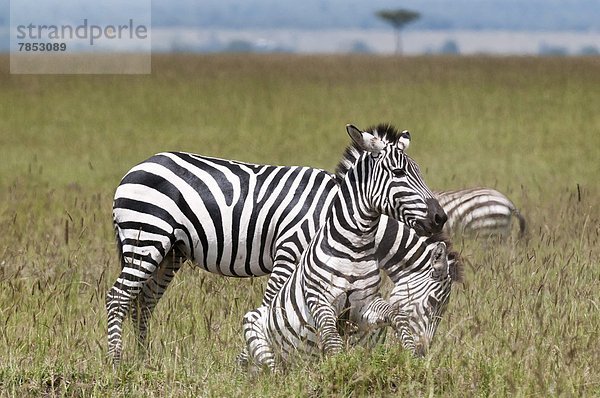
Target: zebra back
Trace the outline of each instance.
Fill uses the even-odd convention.
[[[435,192],[436,197],[448,216],[448,220],[444,227],[446,232],[480,236],[495,236],[506,237],[511,234],[512,218],[516,217],[519,223],[519,237],[525,236],[526,228],[526,221],[512,201],[499,191],[489,188],[478,187],[466,189]]]

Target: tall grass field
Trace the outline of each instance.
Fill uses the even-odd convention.
[[[600,58],[374,57],[362,56],[222,55],[162,55],[153,57],[151,76],[9,75],[7,55],[0,59],[0,396],[151,397],[179,396],[252,397],[277,396],[386,396],[495,397],[600,396]],[[359,347],[320,361],[296,363],[287,373],[248,376],[235,366],[235,357],[243,345],[241,320],[245,312],[259,305],[266,278],[234,279],[210,274],[185,264],[156,309],[150,327],[150,351],[146,357],[138,355],[130,321],[125,323],[123,364],[114,370],[107,358],[105,295],[119,273],[111,216],[112,194],[127,169],[159,151],[179,150],[256,163],[315,166],[333,171],[349,140],[344,127],[349,122],[363,128],[385,121],[412,132],[410,155],[419,163],[428,186],[436,190],[483,186],[494,187],[511,197],[528,221],[528,238],[503,242],[456,238],[454,244],[465,260],[465,282],[455,287],[429,354],[421,360],[409,356],[391,339],[371,352]]]

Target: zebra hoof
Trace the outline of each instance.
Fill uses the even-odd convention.
[[[247,358],[246,352],[241,352],[243,353],[238,354],[236,358],[236,365],[241,368],[247,369],[249,365],[248,356]]]

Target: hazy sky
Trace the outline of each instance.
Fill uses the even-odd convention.
[[[232,42],[244,40],[259,48],[306,52],[338,52],[353,51],[358,47],[374,52],[392,52],[394,47],[394,38],[389,27],[374,15],[377,10],[401,7],[420,12],[421,18],[408,26],[404,33],[406,53],[437,52],[450,42],[454,42],[462,54],[479,52],[528,54],[547,49],[576,54],[586,48],[600,49],[600,0],[402,0],[305,0],[298,2],[275,0],[106,0],[12,0],[10,9],[8,0],[0,0],[0,51],[8,48],[10,14],[20,24],[26,21],[39,24],[80,24],[84,18],[95,24],[122,24],[132,18],[145,24],[151,14],[152,48],[161,51],[222,51]]]
[[[152,21],[155,26],[175,25],[245,29],[271,28],[327,29],[332,28],[376,28],[385,26],[373,15],[376,10],[400,7],[420,11],[422,19],[410,25],[412,29],[492,29],[527,30],[600,30],[600,0],[404,0],[400,2],[393,0],[314,0],[292,1],[270,0],[105,0],[101,2],[94,0],[12,0],[13,7],[22,7],[29,2],[32,6],[30,13],[32,19],[42,18],[46,20],[65,15],[65,10],[72,10],[71,14],[83,14],[91,18],[102,19],[106,17],[125,16],[132,9],[134,14],[141,8],[152,6]],[[0,20],[5,26],[9,23],[9,0],[0,0]],[[106,12],[97,12],[99,4]],[[57,12],[57,3],[63,11]]]

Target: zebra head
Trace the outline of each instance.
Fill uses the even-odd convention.
[[[414,341],[414,347],[410,347],[410,343],[404,342],[405,348],[410,349],[418,356],[425,356],[448,304],[453,281],[457,281],[461,279],[460,261],[456,252],[449,253],[445,242],[439,241],[428,244],[426,248],[428,258],[426,270],[415,273],[408,270],[400,274],[390,295],[389,304],[393,307],[398,309],[407,316],[412,338],[409,342]]]
[[[353,125],[346,125],[347,131],[354,143],[354,148],[350,147],[346,152],[345,157],[346,166],[343,162],[338,167],[337,174],[339,178],[344,172],[344,165],[348,169],[350,164],[356,164],[360,156],[371,157],[373,164],[371,178],[367,179],[369,185],[367,196],[371,199],[370,207],[378,211],[410,226],[420,235],[431,235],[441,231],[447,217],[434,195],[424,181],[417,163],[405,153],[410,143],[410,133],[406,130],[399,132],[390,125],[381,125],[370,131],[361,131]]]

